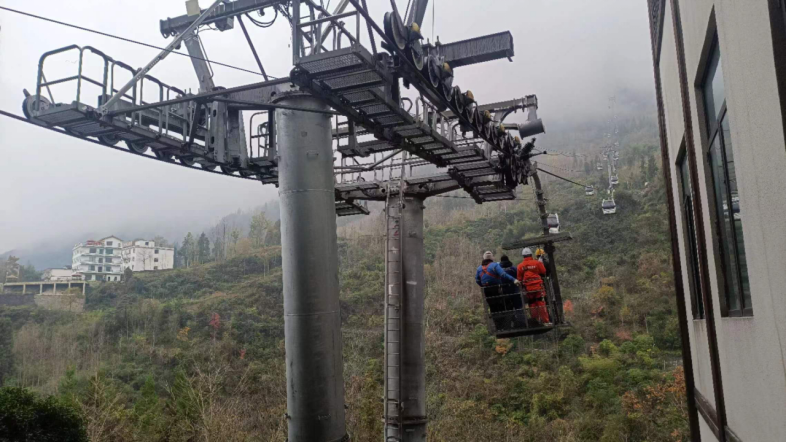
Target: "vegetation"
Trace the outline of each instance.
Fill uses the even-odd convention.
[[[426,335],[429,435],[431,441],[688,441],[684,381],[673,292],[664,191],[653,146],[632,146],[621,151],[620,189],[614,194],[620,211],[614,216],[601,216],[600,195],[585,198],[583,189],[545,176],[549,209],[559,212],[563,230],[572,232],[575,240],[558,245],[557,262],[571,328],[538,337],[497,340],[488,334],[474,274],[483,251],[514,239],[539,234],[539,221],[529,188],[523,188],[518,201],[479,206],[463,198],[432,198],[426,204]],[[0,307],[0,377],[8,387],[1,394],[22,399],[0,399],[0,420],[19,404],[49,404],[47,409],[78,410],[66,417],[93,441],[286,441],[286,386],[285,382],[280,227],[260,214],[241,229],[186,236],[178,249],[183,267],[170,272],[128,273],[123,283],[102,283],[87,294],[85,314],[46,311],[30,307]],[[382,433],[382,297],[384,281],[384,220],[377,214],[339,228],[339,250],[348,430],[355,441],[377,440]],[[546,157],[540,166],[603,189],[604,176],[593,167],[594,157]]]

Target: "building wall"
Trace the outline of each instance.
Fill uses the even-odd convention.
[[[123,269],[121,256],[122,244],[122,240],[115,237],[110,237],[100,241],[96,241],[92,243],[82,243],[75,246],[73,250],[72,263],[72,268],[76,273],[80,273],[85,280],[103,280],[120,281]]]
[[[46,269],[42,275],[42,280],[47,281],[67,281],[71,280],[74,274],[74,271],[70,269]]]
[[[678,180],[679,174],[675,166],[685,134],[684,116],[679,86],[678,63],[674,29],[671,25],[673,18],[670,4],[667,1],[665,9],[663,39],[660,62],[664,115],[666,122],[667,141],[672,171],[672,194],[678,214],[676,220],[678,233],[684,229],[681,208],[680,186]],[[688,327],[690,338],[694,377],[696,387],[714,408],[715,404],[706,320],[694,320]],[[678,238],[680,249],[682,269],[683,287],[690,291],[690,284],[688,278],[688,260],[686,254],[685,238],[680,234]],[[689,292],[686,296],[686,311],[693,315]]]
[[[144,241],[135,241],[130,245],[123,248],[122,255],[122,261],[123,269],[130,268],[133,272],[172,269],[174,266],[174,248],[155,247],[155,242],[149,241],[150,246],[139,245],[139,243],[144,244]]]
[[[786,168],[786,144],[776,78],[768,0],[679,0],[688,84],[690,108],[699,175],[698,188],[703,215],[710,291],[714,308],[720,367],[728,427],[743,441],[765,441],[786,440],[786,311],[783,306],[786,299],[786,196],[782,177]],[[722,62],[732,144],[739,190],[741,214],[753,309],[753,317],[722,317],[720,307],[721,283],[716,276],[715,235],[709,198],[713,198],[704,152],[708,143],[699,104],[703,98],[699,88],[703,75],[703,60],[711,34],[711,18],[714,11]],[[670,1],[666,2],[659,67],[663,92],[663,103],[672,178],[672,196],[678,209],[676,218],[685,290],[689,289],[678,175],[675,164],[685,130],[678,71],[677,54]],[[690,343],[696,387],[712,407],[716,407],[712,378],[706,320],[692,320],[690,297],[686,292]],[[701,440],[716,440],[708,425],[700,418]]]

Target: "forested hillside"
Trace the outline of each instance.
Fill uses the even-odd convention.
[[[480,293],[473,278],[485,248],[501,253],[502,243],[541,232],[531,189],[523,186],[516,201],[477,206],[459,193],[426,201],[426,334],[429,434],[430,441],[687,441],[685,393],[673,292],[665,195],[654,146],[636,145],[621,148],[620,188],[615,194],[619,213],[605,217],[599,208],[603,193],[587,198],[582,188],[553,178],[544,179],[550,211],[559,213],[563,231],[571,232],[575,240],[559,244],[556,256],[570,328],[536,338],[494,339],[486,331]],[[286,402],[281,267],[278,225],[253,217],[223,253],[193,254],[188,268],[133,275],[124,282],[96,285],[88,294],[84,314],[59,313],[28,307],[0,307],[0,329],[13,330],[0,336],[0,383],[28,388],[68,406],[82,416],[90,441],[286,441]],[[384,225],[379,212],[339,228],[339,252],[348,428],[353,441],[380,440],[382,432],[383,333]],[[595,169],[596,152],[586,155],[539,156],[543,168],[602,190],[608,177]]]

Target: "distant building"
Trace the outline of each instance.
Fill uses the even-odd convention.
[[[73,269],[67,268],[51,268],[49,269],[45,269],[42,273],[42,281],[53,281],[57,282],[62,281],[72,281],[75,277],[78,279],[82,279],[81,276],[76,277]]]
[[[82,280],[91,281],[120,281],[123,269],[122,265],[121,252],[123,244],[121,239],[113,236],[110,236],[97,241],[89,240],[84,243],[77,244],[73,249],[72,268],[75,274],[80,276]]]
[[[693,434],[690,441],[750,442],[786,440],[786,248],[784,173],[786,160],[786,0],[649,0],[654,71],[659,114],[662,158],[668,199],[676,293],[682,339],[688,413]]]
[[[135,272],[146,271],[172,269],[174,266],[174,248],[170,247],[160,247],[152,240],[137,239],[123,244],[122,255],[122,264],[123,270],[128,268]]]

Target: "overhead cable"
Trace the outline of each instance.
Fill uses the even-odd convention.
[[[546,174],[562,180],[566,181],[575,185],[580,186],[585,188],[590,186],[573,181],[555,174],[551,172],[545,170],[539,167],[537,169],[542,172]]]
[[[0,10],[6,11],[37,19],[83,31],[135,44],[153,49],[162,50],[166,50],[165,48],[131,39],[88,28],[49,18],[22,11],[17,10],[2,6],[0,6]],[[208,60],[204,58],[192,56],[185,53],[172,50],[171,53],[198,60],[256,75],[262,75],[261,73],[224,63]],[[269,78],[277,78],[271,76]]]

